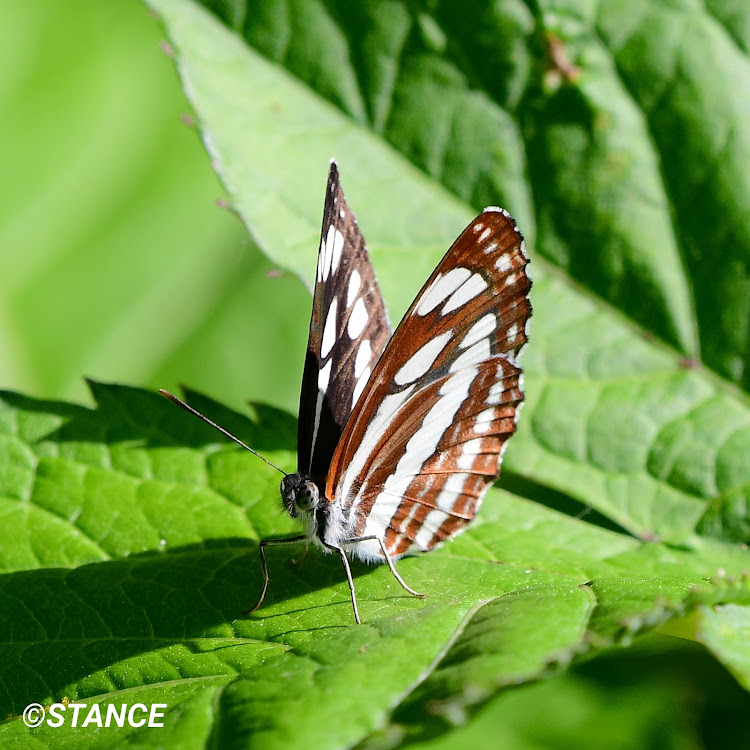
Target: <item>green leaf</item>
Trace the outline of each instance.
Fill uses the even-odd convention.
[[[704,649],[680,639],[663,636],[646,636],[627,650],[610,651],[600,658],[577,665],[563,675],[518,689],[503,691],[467,725],[437,739],[427,734],[407,747],[434,750],[458,750],[469,747],[479,750],[493,750],[498,747],[525,750],[542,747],[557,750],[574,747],[584,750],[597,750],[601,748],[694,747],[697,741],[721,747],[741,747],[747,744],[748,730],[744,717],[748,701],[747,695]],[[695,706],[694,697],[701,695],[701,706]],[[714,720],[720,715],[727,716],[724,722]]]
[[[551,674],[561,666],[566,666],[581,649],[588,619],[596,603],[595,598],[589,588],[559,581],[549,587],[538,586],[499,597],[477,608],[432,672],[393,713],[391,719],[395,726],[369,739],[365,746],[381,744],[383,736],[393,740],[393,728],[398,728],[400,743],[412,732],[418,736],[426,731],[437,733],[466,723],[469,713],[475,706],[482,705],[501,688]],[[534,622],[534,637],[529,637],[529,624]]]
[[[337,560],[313,550],[297,563],[298,551],[270,548],[271,587],[262,608],[250,617],[239,614],[256,600],[262,584],[256,540],[295,529],[278,505],[278,473],[155,393],[91,382],[97,410],[4,393],[0,407],[0,447],[7,458],[0,480],[0,497],[6,513],[4,570],[0,578],[0,714],[12,717],[0,727],[3,744],[26,735],[19,715],[27,703],[82,702],[87,716],[93,704],[120,706],[123,702],[166,703],[164,738],[181,737],[188,747],[203,747],[207,737],[221,737],[222,746],[274,747],[334,747],[398,736],[418,738],[424,730],[419,717],[430,711],[429,731],[443,732],[466,719],[503,687],[553,675],[581,655],[630,641],[634,635],[703,603],[746,602],[746,589],[724,584],[749,566],[748,552],[721,543],[697,540],[691,549],[669,548],[596,527],[505,492],[492,489],[475,524],[455,542],[430,554],[398,561],[404,579],[427,594],[426,602],[405,595],[384,566],[353,565],[364,625],[354,625],[346,582]],[[284,468],[293,465],[294,420],[279,410],[257,406],[245,417],[192,392],[190,400]],[[81,728],[34,729],[41,746],[75,741]],[[107,746],[108,732],[85,738],[91,747]],[[320,722],[321,699],[325,701],[326,722]]]
[[[745,447],[750,439],[750,409],[744,400],[702,371],[685,368],[680,357],[649,340],[607,308],[551,272],[538,256],[532,264],[535,281],[532,343],[525,353],[527,408],[508,455],[506,469],[577,498],[643,539],[683,540],[695,529],[708,499],[750,481],[750,465],[745,459]],[[366,237],[391,311],[402,312],[418,289],[411,278],[426,278],[449,242],[469,219],[473,210],[406,165],[402,157],[353,121],[359,117],[342,92],[334,98],[346,113],[338,112],[281,67],[270,63],[194,5],[184,0],[154,0],[176,49],[179,69],[215,163],[237,210],[263,251],[308,282],[313,277],[320,208],[313,186],[321,182],[321,164],[337,153],[345,185]],[[245,34],[254,39],[248,28],[266,17],[261,13],[245,19]],[[321,33],[340,34],[326,26],[321,8],[316,6]],[[674,284],[666,280],[658,287],[674,291]],[[407,252],[410,274],[402,273]],[[294,52],[304,58],[304,44]],[[653,228],[651,220],[636,221]]]
[[[742,165],[750,153],[750,130],[744,126],[747,117],[746,98],[736,93],[750,89],[750,69],[746,50],[739,48],[732,32],[715,21],[710,6],[718,7],[720,16],[731,13],[729,3],[712,3],[707,7],[689,2],[633,3],[607,3],[594,26],[607,48],[625,89],[644,114],[648,131],[661,160],[663,185],[675,215],[686,269],[693,284],[695,318],[699,327],[702,357],[713,369],[749,388],[748,356],[750,337],[750,276],[747,261],[750,256],[750,227],[746,219],[750,201],[750,178]],[[748,22],[748,9],[735,11],[739,22]]]
[[[728,668],[744,688],[750,691],[750,607],[730,604],[713,608],[702,606],[699,613],[700,625],[700,638]]]
[[[750,486],[744,485],[733,488],[724,494],[717,495],[709,502],[697,528],[700,533],[730,542],[746,544],[750,543]]]
[[[599,7],[573,0],[544,0],[536,5],[513,0],[467,5],[451,0],[425,5],[362,3],[354,10],[335,0],[312,4],[290,0],[282,5],[266,0],[231,16],[215,4],[206,3],[240,32],[249,45],[343,111],[352,120],[373,130],[433,179],[475,207],[500,201],[518,218],[538,252],[652,332],[747,388],[748,384],[750,235],[745,218],[750,200],[750,184],[744,164],[750,145],[743,91],[750,89],[746,37],[749,10],[738,3],[648,2],[608,2]]]
[[[738,542],[747,514],[736,498],[750,483],[748,398],[725,380],[747,385],[747,231],[741,220],[746,192],[742,98],[694,68],[702,53],[718,71],[726,64],[743,87],[745,54],[707,13],[687,2],[585,5],[568,0],[529,6],[516,0],[474,6],[322,3],[207,2],[240,36],[189,0],[150,0],[163,20],[204,139],[233,204],[263,253],[309,284],[315,261],[326,162],[337,155],[348,196],[364,230],[393,318],[403,311],[450,242],[484,203],[502,203],[514,211],[530,242],[535,276],[533,338],[524,357],[528,402],[504,466],[520,496],[493,489],[470,531],[437,552],[398,562],[405,579],[429,596],[421,602],[404,595],[385,568],[353,567],[365,625],[354,626],[348,592],[336,560],[313,552],[297,566],[295,550],[269,549],[272,589],[258,614],[240,616],[261,590],[257,540],[295,529],[278,506],[278,474],[151,393],[92,383],[97,410],[5,394],[0,419],[0,506],[7,530],[0,554],[0,707],[2,744],[28,742],[20,714],[28,701],[81,700],[87,705],[167,702],[164,733],[38,729],[31,734],[40,746],[109,747],[114,743],[238,747],[390,745],[424,739],[463,723],[505,686],[541,679],[600,652],[629,644],[641,633],[723,613],[731,602],[747,607],[749,554]],[[292,346],[283,346],[272,369],[245,340],[246,304],[272,337],[284,338],[284,324],[269,326],[268,299],[302,309],[290,279],[257,294],[242,288],[232,264],[197,251],[190,274],[170,278],[184,311],[195,303],[184,281],[218,268],[219,327],[232,330],[256,373],[294,372]],[[255,404],[249,419],[192,392],[189,400],[288,471],[294,466],[294,421],[288,414]],[[740,616],[719,636],[712,621],[698,634],[744,681]],[[543,506],[555,492],[599,511],[617,530],[607,530]],[[204,347],[212,338],[210,324],[189,342],[214,367]],[[668,138],[673,125],[684,135],[685,160]],[[715,286],[704,280],[718,266]]]

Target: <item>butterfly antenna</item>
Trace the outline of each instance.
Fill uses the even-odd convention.
[[[287,477],[287,473],[277,466],[222,427],[171,393],[163,389],[159,389],[159,393],[171,401],[192,414],[198,417],[215,429],[251,453],[259,458],[267,464]]]

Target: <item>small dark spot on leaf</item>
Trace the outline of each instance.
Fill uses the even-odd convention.
[[[660,537],[656,533],[652,531],[646,531],[640,534],[639,533],[639,538],[647,542],[653,542],[655,543],[660,541]]]
[[[549,31],[546,36],[548,62],[547,79],[548,84],[554,87],[558,87],[562,82],[569,83],[574,83],[580,78],[580,69],[568,59],[564,42],[559,37]]]
[[[701,363],[699,361],[693,358],[685,356],[680,358],[679,363],[680,368],[685,369],[697,369]]]

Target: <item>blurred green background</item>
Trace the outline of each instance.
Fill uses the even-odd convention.
[[[193,125],[172,63],[160,45],[160,27],[138,0],[0,1],[0,137],[3,147],[0,212],[0,386],[36,396],[90,402],[82,377],[174,389],[182,382],[238,408],[248,399],[265,401],[295,411],[309,312],[309,295],[298,280],[288,277],[269,277],[270,264],[258,253],[238,219],[215,202],[224,195]],[[665,636],[651,636],[629,651],[602,656],[560,678],[500,695],[468,728],[429,744],[435,747],[602,748],[750,748],[748,698],[731,676],[698,646]]]
[[[215,203],[223,194],[195,129],[185,122],[188,111],[173,64],[161,48],[160,27],[138,0],[57,2],[38,0],[20,3],[0,0],[0,138],[4,144],[0,212],[0,385],[38,396],[90,402],[82,377],[172,389],[184,382],[237,406],[252,398],[295,410],[309,311],[309,297],[297,279],[265,277],[270,266],[251,244],[238,218]]]

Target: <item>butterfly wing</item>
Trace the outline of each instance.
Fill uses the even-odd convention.
[[[301,390],[298,429],[298,470],[320,483],[325,481],[331,460],[345,425],[391,334],[391,329],[363,237],[345,199],[335,162],[332,161],[328,177],[310,329]]]
[[[520,349],[527,340],[527,323],[532,312],[528,296],[531,285],[523,241],[512,218],[501,209],[489,208],[476,218],[457,239],[420,292],[385,349],[348,422],[332,460],[326,488],[327,500],[340,504],[356,537],[374,535],[384,539],[389,554],[396,556],[415,549],[427,550],[462,529],[473,517],[487,488],[497,476],[506,440],[513,434],[523,398],[521,370],[516,362]],[[363,557],[382,557],[377,544],[361,543],[356,548]]]

